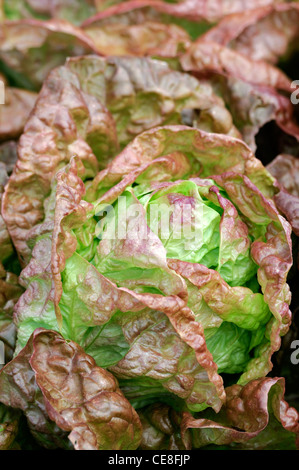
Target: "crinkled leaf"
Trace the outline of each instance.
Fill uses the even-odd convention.
[[[283,133],[294,137],[298,142],[299,136],[299,128],[294,115],[294,108],[290,100],[284,93],[291,94],[291,81],[277,68],[260,60],[253,60],[250,54],[246,55],[217,43],[203,37],[191,46],[186,53],[179,58],[183,70],[190,71],[197,76],[208,77],[213,86],[224,99],[233,117],[236,126],[242,134],[244,140],[251,148],[256,149],[255,137],[263,126],[268,122],[275,121]]]
[[[268,170],[278,181],[289,193],[295,196],[299,196],[299,160],[291,155],[283,154],[277,156],[267,167]]]
[[[191,430],[193,448],[199,448],[213,444],[219,445],[230,445],[235,449],[270,449],[274,450],[283,449],[296,449],[299,434],[298,413],[295,409],[289,406],[284,399],[284,379],[274,378],[263,378],[251,382],[244,386],[234,385],[226,389],[227,400],[219,415],[209,411],[201,413],[196,419],[189,414],[184,414],[182,422],[182,430],[183,440],[190,439],[187,430]]]
[[[189,36],[183,28],[175,24],[164,24],[159,14],[150,9],[142,8],[143,9],[132,10],[127,12],[122,15],[113,15],[97,19],[91,23],[89,20],[83,30],[92,39],[96,46],[99,53],[103,55],[111,55],[126,56],[130,55],[135,56],[164,56],[168,58],[176,56],[180,50],[188,47],[190,40]]]
[[[294,1],[290,3],[280,3],[234,14],[222,19],[219,24],[210,30],[204,35],[204,39],[226,45],[250,58],[257,60],[265,60],[271,63],[276,63],[279,58],[294,48],[298,39],[299,7]]]
[[[286,91],[290,91],[291,82],[285,74],[281,70],[266,62],[254,60],[251,56],[245,55],[216,42],[209,41],[205,39],[200,38],[193,43],[186,53],[180,56],[180,62],[184,70],[196,72],[196,74],[205,76],[208,75],[217,74],[225,76],[238,78],[246,82],[261,86],[267,86]]]
[[[299,160],[291,155],[283,154],[285,155],[279,155],[268,165],[268,169],[272,175],[276,178],[279,183],[281,191],[275,196],[275,202],[280,211],[284,214],[290,223],[295,234],[299,237],[299,192],[298,169]]]
[[[137,414],[119,390],[117,382],[111,374],[95,365],[94,360],[89,356],[74,342],[66,341],[57,333],[49,330],[37,329],[33,334],[25,348],[7,365],[3,368],[0,375],[1,392],[1,401],[10,407],[22,409],[26,415],[32,430],[37,436],[41,433],[40,442],[47,438],[47,432],[57,445],[67,446],[61,439],[66,434],[61,431],[70,432],[69,439],[77,450],[134,449],[138,446],[141,435],[141,427]]]

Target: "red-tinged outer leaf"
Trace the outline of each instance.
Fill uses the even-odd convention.
[[[286,191],[282,189],[275,197],[275,202],[278,208],[281,212],[287,219],[291,225],[294,232],[299,237],[299,197],[291,194]]]
[[[276,178],[280,185],[284,187],[286,191],[295,196],[299,196],[299,159],[291,155],[285,154],[281,154],[276,157],[267,167],[268,171]]]
[[[299,171],[299,160],[291,155],[284,154],[282,155],[278,155],[267,167],[270,172],[277,180],[279,185],[280,191],[279,193],[275,195],[275,202],[278,208],[285,216],[290,223],[295,234],[299,237],[299,181],[298,177]]]
[[[237,78],[255,85],[272,87],[279,90],[291,91],[291,80],[278,68],[266,62],[262,61],[253,60],[251,56],[245,55],[216,42],[211,42],[207,40],[198,40],[189,47],[187,52],[181,55],[179,59],[182,66],[183,70],[205,76],[217,74]]]
[[[226,403],[219,415],[211,419],[203,417],[194,418],[187,412],[183,417],[181,430],[183,438],[187,444],[186,439],[191,440],[187,430],[191,430],[193,446],[199,448],[210,444],[227,445],[233,443],[237,449],[239,444],[241,448],[256,449],[262,449],[271,444],[271,437],[279,446],[279,435],[275,437],[276,429],[270,437],[265,433],[272,419],[281,423],[284,429],[293,435],[293,441],[299,445],[299,416],[297,411],[288,405],[284,399],[284,378],[270,378],[266,377],[250,382],[243,387],[239,385],[234,385],[226,389],[227,397]]]
[[[223,45],[227,45],[237,51],[254,60],[264,60],[271,63],[276,63],[280,56],[284,55],[292,44],[298,39],[299,29],[298,30],[299,18],[299,5],[294,2],[289,3],[280,3],[235,14],[222,19],[219,24],[212,28],[204,35],[199,40],[213,41]]]
[[[1,401],[11,407],[23,409],[35,432],[44,432],[51,422],[48,417],[60,427],[56,429],[57,439],[59,435],[59,428],[70,432],[69,439],[77,450],[104,450],[137,449],[141,436],[141,425],[137,414],[119,390],[117,382],[110,373],[96,366],[94,360],[89,356],[74,342],[66,341],[56,332],[49,330],[37,329],[32,335],[26,347],[6,366],[1,370],[0,379],[2,392]],[[55,427],[53,422],[51,430],[55,438]]]
[[[47,448],[67,447],[65,443],[67,436],[54,422],[49,419],[45,406],[44,399],[40,390],[36,383],[35,375],[29,363],[34,347],[34,333],[28,343],[20,352],[17,356],[2,368],[0,372],[1,403],[11,408],[20,410],[24,412],[27,418],[28,424],[32,434],[41,444]]]
[[[203,0],[182,0],[174,3],[170,3],[165,1],[149,0],[132,0],[119,3],[108,8],[85,21],[84,25],[89,24],[96,19],[101,19],[105,17],[127,12],[137,8],[150,7],[159,12],[176,17],[185,18],[195,22],[203,20],[214,22],[227,15],[234,13],[275,3],[276,0]],[[98,3],[98,9],[101,4],[101,0]]]
[[[278,68],[261,60],[253,60],[250,54],[246,55],[237,51],[211,41],[202,37],[192,45],[187,52],[180,57],[180,62],[183,69],[191,72],[198,77],[207,77],[223,97],[233,117],[235,124],[240,131],[245,141],[254,151],[256,147],[255,136],[266,123],[274,120],[283,132],[299,140],[299,128],[294,115],[294,109],[291,100],[285,95],[285,91],[290,95],[292,91],[291,82]]]
[[[90,24],[84,28],[84,32],[92,39],[97,49],[98,53],[104,56],[110,55],[121,56],[141,56],[176,57],[181,49],[185,49],[190,45],[190,40],[189,36],[185,30],[174,24],[164,24],[158,21],[154,18],[152,19],[145,14],[140,17],[136,18],[128,24],[129,18],[128,21],[121,21],[117,23],[114,16],[103,19]]]
[[[0,58],[4,63],[6,68],[11,70],[16,74],[23,85],[32,89],[39,90],[44,81],[51,70],[59,65],[63,64],[68,56],[74,56],[86,54],[97,53],[97,50],[91,38],[85,34],[82,30],[63,20],[53,20],[45,21],[33,19],[26,19],[17,21],[5,21],[1,26],[0,49]]]
[[[117,382],[110,373],[96,366],[95,361],[82,350],[76,343],[67,342],[56,333],[44,332],[39,336],[29,363],[35,373],[37,383],[43,394],[48,414],[61,428],[71,432],[69,438],[77,450],[91,449],[96,450],[112,449],[116,450],[125,449],[135,449],[139,444],[141,428],[137,414],[119,390]],[[65,370],[60,369],[62,363]]]

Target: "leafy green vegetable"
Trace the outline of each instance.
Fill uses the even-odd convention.
[[[169,126],[148,131],[140,135],[91,182],[83,183],[85,170],[78,158],[72,159],[69,165],[57,175],[56,198],[53,236],[47,229],[49,222],[45,222],[34,247],[31,260],[21,276],[27,289],[18,304],[15,317],[18,328],[18,350],[24,346],[34,330],[39,327],[60,330],[64,337],[79,344],[94,357],[98,365],[109,369],[119,380],[124,381],[127,390],[134,390],[134,403],[142,402],[142,394],[150,398],[146,388],[147,379],[157,391],[162,387],[172,403],[176,395],[191,411],[200,411],[210,406],[218,411],[226,398],[221,373],[239,373],[242,385],[271,371],[271,355],[279,348],[281,335],[285,334],[290,323],[289,301],[290,297],[286,277],[292,263],[289,225],[278,213],[271,199],[267,199],[249,178],[253,179],[269,196],[274,190],[272,178],[241,142],[234,139],[181,126]],[[260,284],[260,292],[251,291],[253,277]],[[219,168],[218,152],[227,157]],[[162,215],[169,230],[168,236],[163,231]],[[153,393],[151,399],[155,401],[159,392]]]

